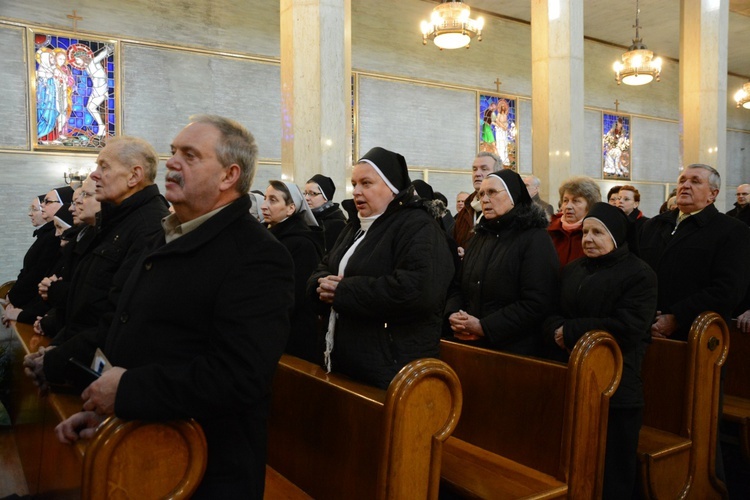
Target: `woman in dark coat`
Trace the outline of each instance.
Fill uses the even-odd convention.
[[[337,239],[347,222],[345,215],[338,204],[332,201],[335,190],[335,185],[331,178],[319,174],[315,174],[306,184],[304,193],[305,199],[311,210],[319,226],[323,229],[325,245],[324,253],[332,249]]]
[[[478,195],[481,202],[484,218],[477,224],[472,242],[464,258],[457,285],[453,287],[446,306],[445,314],[449,326],[456,338],[518,354],[535,355],[541,352],[541,321],[553,311],[558,292],[559,265],[555,249],[546,230],[547,224],[546,214],[531,199],[521,177],[509,169],[488,175],[482,182]]]
[[[292,183],[271,180],[267,189],[265,199],[261,207],[264,220],[268,225],[270,231],[290,252],[294,265],[295,291],[295,303],[290,316],[291,328],[285,352],[318,364],[322,362],[322,341],[318,341],[316,325],[317,318],[312,303],[306,296],[306,288],[307,280],[317,266],[323,254],[323,236],[298,186]]]
[[[596,203],[601,201],[601,194],[598,186],[590,177],[574,177],[562,184],[559,189],[561,204],[560,212],[553,216],[547,229],[557,251],[561,268],[572,261],[583,256],[581,241],[582,237],[582,221],[589,209]]]
[[[560,312],[545,321],[545,333],[557,344],[557,352],[565,358],[580,337],[590,330],[601,329],[612,334],[622,351],[623,371],[620,384],[610,401],[603,495],[604,499],[631,499],[636,484],[637,448],[644,402],[641,375],[642,362],[650,339],[650,328],[656,311],[657,289],[656,275],[650,267],[630,252],[627,244],[628,220],[622,211],[606,203],[596,203],[583,222],[583,248],[585,256],[564,267],[562,275]]]
[[[332,306],[326,338],[326,363],[329,370],[340,372],[385,389],[401,368],[415,359],[438,356],[442,313],[447,289],[454,272],[453,261],[443,232],[412,192],[405,159],[399,154],[380,148],[372,148],[352,169],[353,196],[358,216],[349,223],[308,282],[308,292],[322,306]]]

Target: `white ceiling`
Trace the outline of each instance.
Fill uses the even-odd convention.
[[[635,0],[584,0],[584,37],[627,48],[633,42],[636,5]],[[640,13],[641,36],[643,43],[658,56],[670,58],[675,60],[679,59],[680,0],[640,0]],[[750,79],[750,16],[750,0],[730,0],[730,6],[728,36],[728,73]],[[492,14],[526,23],[530,22],[531,0],[464,0],[473,10],[482,11],[485,15]]]

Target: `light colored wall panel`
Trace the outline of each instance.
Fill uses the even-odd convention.
[[[429,177],[429,183],[435,191],[442,193],[448,200],[448,208],[454,216],[456,215],[455,202],[456,196],[459,192],[464,191],[469,193],[473,192],[473,188],[471,176],[468,170],[465,172],[450,173],[438,172],[430,172]],[[412,176],[412,180],[416,179],[416,176]]]
[[[362,156],[372,147],[379,146],[403,154],[409,166],[426,166],[449,169],[469,169],[477,149],[478,118],[475,92],[448,89],[396,81],[383,80],[376,78],[360,77],[359,118],[359,151]]]
[[[0,119],[0,147],[28,149],[28,100],[27,96],[28,82],[28,75],[23,38],[23,30],[19,28],[0,25],[0,52],[3,56],[2,67],[0,74]]]
[[[71,2],[40,0],[3,0],[0,15],[12,19],[72,31],[73,23],[67,17],[75,8],[78,15],[84,18],[78,24],[78,31],[105,34],[112,37],[139,39],[170,44],[212,48],[216,50],[279,57],[280,53],[280,21],[278,0],[236,0],[188,1],[167,0],[156,2],[149,0],[133,0],[103,3],[96,0],[78,0]]]
[[[632,167],[633,179],[641,181],[674,182],[679,174],[680,167],[679,142],[679,125],[674,122],[668,122],[638,117],[633,117],[631,121]]]
[[[517,139],[518,143],[520,171],[523,174],[531,174],[533,170],[532,145],[532,128],[531,124],[532,110],[532,104],[530,100],[523,99],[519,99],[517,103],[519,138]]]
[[[746,133],[731,131],[727,131],[727,173],[726,186],[735,186],[745,183],[750,183],[750,133]],[[736,191],[732,189],[732,201],[726,207],[731,207],[735,201],[734,195]]]
[[[238,120],[254,134],[259,145],[260,158],[281,159],[280,69],[278,65],[240,59],[213,56],[189,52],[129,45],[123,45],[123,107],[126,111],[123,122],[125,133],[147,138],[161,154],[168,154],[171,141],[187,122],[190,115],[199,113],[218,114]]]
[[[577,172],[577,175],[586,175],[598,180],[602,175],[602,167],[601,163],[602,147],[602,112],[593,110],[584,110],[584,134],[585,138],[584,151],[584,165],[579,167],[573,166],[572,170]]]

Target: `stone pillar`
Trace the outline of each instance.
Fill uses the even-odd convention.
[[[721,193],[725,192],[727,167],[726,159],[727,71],[728,29],[729,2],[725,0],[681,0],[680,61],[679,107],[682,130],[681,140],[682,164],[701,163],[711,165],[721,173]],[[718,197],[717,208],[723,212],[726,198],[723,194]]]
[[[305,181],[318,172],[332,178],[337,186],[336,200],[344,199],[345,193],[345,182],[352,164],[351,61],[351,11],[350,0],[280,0],[282,112],[282,173],[285,179],[293,181],[303,188]]]
[[[584,152],[583,135],[584,126],[583,35],[583,2],[575,0],[531,0],[532,65],[532,143],[533,173],[542,180],[540,195],[555,207],[559,198],[558,191],[560,184],[571,176],[583,173]]]

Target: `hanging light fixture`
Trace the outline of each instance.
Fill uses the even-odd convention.
[[[734,98],[737,104],[737,108],[742,107],[746,109],[750,109],[750,80],[744,84],[742,88],[735,93]]]
[[[459,0],[444,0],[432,10],[430,21],[422,21],[421,26],[423,37],[423,45],[427,44],[428,39],[432,40],[441,49],[456,49],[464,47],[468,48],[472,38],[476,36],[479,42],[482,38],[482,29],[485,22],[481,16],[475,20],[470,18],[471,11],[470,7]]]
[[[654,53],[643,44],[639,34],[640,27],[639,22],[639,2],[636,0],[636,10],[635,37],[632,44],[627,51],[622,56],[622,62],[619,61],[615,62],[613,68],[616,73],[616,80],[618,84],[623,83],[636,86],[650,83],[655,78],[657,82],[660,81],[660,74],[662,61],[660,57],[654,58]]]

